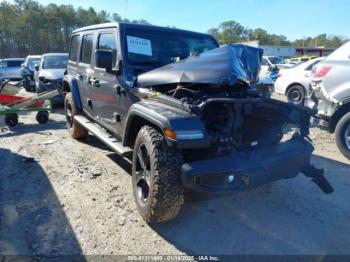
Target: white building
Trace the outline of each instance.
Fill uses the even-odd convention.
[[[295,57],[307,55],[308,56],[323,56],[327,55],[333,51],[335,50],[323,47],[307,47],[285,46],[279,46],[265,45],[261,45],[260,46],[259,41],[250,41],[248,42],[242,42],[241,44],[249,45],[250,46],[254,47],[258,47],[264,50],[264,56],[268,56],[289,57]]]

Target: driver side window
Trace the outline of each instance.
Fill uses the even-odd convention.
[[[112,67],[115,67],[116,63],[117,52],[116,35],[113,33],[102,33],[99,35],[97,49],[100,50],[111,50],[113,54],[113,62]]]

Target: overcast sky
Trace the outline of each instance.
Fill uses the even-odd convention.
[[[209,28],[216,27],[223,21],[234,20],[249,28],[256,28],[260,27],[272,33],[281,34],[285,35],[291,40],[308,36],[314,36],[318,34],[325,33],[333,35],[341,35],[350,37],[350,0],[316,0],[312,1],[304,0],[116,0],[112,1],[108,0],[86,0],[82,1],[62,0],[39,0],[39,2],[45,5],[50,3],[63,4],[71,4],[76,7],[80,6],[87,7],[91,6],[98,10],[104,9],[110,13],[117,13],[130,19],[145,19],[153,24],[163,26],[169,25],[184,29],[192,30],[202,32],[206,32]]]

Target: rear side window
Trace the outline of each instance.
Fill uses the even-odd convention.
[[[111,50],[113,53],[113,67],[115,66],[117,53],[116,38],[115,34],[113,33],[103,33],[99,35],[98,45],[97,49],[102,50]]]
[[[71,40],[71,44],[69,56],[69,60],[75,62],[77,62],[78,57],[79,41],[79,35],[74,35],[76,36],[73,36]]]
[[[316,65],[322,60],[319,60],[315,62],[308,66],[305,70],[311,71],[315,65]]]
[[[80,62],[87,64],[89,64],[91,63],[91,59],[93,46],[93,35],[91,34],[87,34],[89,35],[84,35],[82,42],[82,46]]]
[[[20,67],[21,65],[24,61],[8,61],[7,63],[7,67]]]

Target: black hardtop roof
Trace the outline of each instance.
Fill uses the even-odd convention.
[[[173,31],[171,32],[177,31],[183,33],[188,33],[201,35],[205,36],[209,36],[213,38],[215,38],[210,35],[205,33],[201,33],[192,31],[179,29],[175,28],[156,26],[152,25],[140,24],[131,23],[119,22],[113,22],[109,23],[105,23],[92,25],[80,28],[77,29],[73,31],[73,35],[74,34],[86,31],[102,29],[107,28],[112,28],[124,26],[130,28],[149,29],[153,29],[165,31]]]

